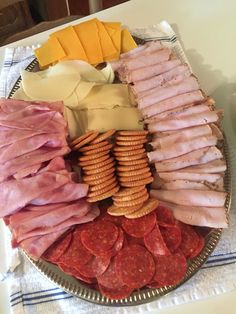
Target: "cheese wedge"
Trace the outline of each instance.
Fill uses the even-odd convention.
[[[121,23],[119,22],[103,22],[103,24],[105,27],[115,47],[117,51],[117,53],[112,56],[117,59],[118,59],[120,54],[121,44]]]
[[[137,47],[137,45],[131,35],[128,29],[123,29],[121,33],[121,53],[127,52]]]
[[[116,54],[117,54],[117,50],[113,43],[111,38],[108,33],[105,27],[102,22],[97,19],[96,18],[96,23],[98,28],[98,32],[100,40],[100,43],[103,55],[103,59],[106,61],[106,60],[110,60],[110,56],[111,57]]]

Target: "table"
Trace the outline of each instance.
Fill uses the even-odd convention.
[[[236,13],[236,2],[232,0],[225,1],[221,0],[200,0],[196,1],[192,0],[183,0],[179,1],[173,0],[132,0],[118,6],[102,11],[79,20],[83,21],[95,16],[103,20],[110,21],[120,21],[131,28],[136,27],[141,27],[160,22],[163,18],[170,23],[180,38],[193,69],[205,91],[213,96],[219,106],[225,110],[225,124],[224,126],[226,134],[231,143],[233,149],[236,149],[235,131],[233,122],[236,117],[236,67],[234,63],[236,52],[235,32],[236,26],[235,11]],[[235,314],[236,296],[236,289],[232,292],[205,300],[183,305],[170,309],[158,311],[158,313],[174,314],[179,314],[203,312],[205,314],[220,314],[223,312],[229,314]],[[30,45],[40,43],[44,41],[52,30],[50,30],[8,45],[11,47]],[[8,314],[7,303],[7,296],[4,283],[0,283],[0,313]],[[0,69],[3,61],[5,47],[0,47]],[[3,256],[2,238],[0,235],[0,256]],[[72,25],[79,21],[71,23]],[[0,264],[0,268],[4,266]]]

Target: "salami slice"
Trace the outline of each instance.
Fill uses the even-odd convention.
[[[181,230],[179,226],[177,225],[169,227],[160,227],[160,230],[164,241],[167,247],[171,253],[173,253],[177,250],[180,245],[182,237],[181,236]]]
[[[166,286],[178,284],[184,277],[186,273],[187,268],[187,264],[185,256],[181,253],[177,253],[172,255],[166,256],[161,256],[155,257],[156,271],[151,284],[152,288],[156,287],[157,288],[162,286]]]
[[[170,252],[164,241],[158,225],[156,225],[152,230],[152,231],[147,234],[144,238],[144,243],[146,247],[154,256],[163,255],[170,255]]]
[[[129,287],[124,285],[124,286],[114,289],[109,289],[111,288],[104,287],[101,285],[99,285],[99,288],[102,294],[110,299],[115,299],[117,300],[129,297],[133,290],[133,289]]]
[[[161,226],[167,227],[174,226],[175,224],[175,219],[171,210],[163,206],[161,206],[159,205],[156,211],[157,219],[158,224]]]
[[[127,232],[126,233],[134,237],[141,238],[148,234],[153,228],[155,226],[156,222],[156,216],[155,212],[153,212],[145,216],[139,218],[133,219],[124,218],[122,224],[123,229]]]
[[[101,218],[101,220],[109,221],[113,223],[117,226],[121,226],[123,220],[123,216],[113,216],[107,213],[105,213]]]
[[[192,258],[190,259],[194,258],[199,255],[204,247],[205,243],[205,239],[200,235],[198,233],[199,239],[198,244],[196,248],[192,253],[189,258]]]
[[[129,235],[126,235],[127,243],[127,245],[136,244],[140,245],[145,247],[144,240],[143,238],[136,238]]]
[[[56,263],[59,259],[65,252],[68,248],[72,240],[72,233],[70,232],[62,238],[58,239],[59,240],[52,244],[43,255],[42,258],[52,263]]]
[[[78,272],[82,275],[86,277],[93,278],[98,276],[104,273],[108,267],[110,262],[110,257],[108,256],[93,256],[93,258],[83,265],[76,265],[74,266]]]
[[[124,285],[121,279],[117,276],[117,272],[116,272],[114,259],[112,259],[109,266],[104,273],[99,276],[97,276],[97,279],[98,283],[104,287],[112,289],[116,289],[120,288]]]
[[[190,257],[197,248],[199,240],[199,236],[198,235],[193,228],[189,225],[183,224],[184,223],[179,223],[179,225],[181,229],[182,240],[180,245],[179,248],[182,252],[186,258],[190,258]]]
[[[61,263],[71,267],[73,267],[76,265],[82,265],[86,264],[89,260],[91,260],[93,256],[83,245],[81,241],[80,236],[82,231],[78,229],[73,233],[73,235],[72,240],[69,246],[69,247],[64,254],[62,254],[58,260],[58,263]]]
[[[147,249],[139,245],[129,245],[121,250],[115,257],[115,268],[117,272],[117,276],[122,280],[123,284],[129,287],[134,289],[136,288],[140,288],[144,286],[150,282],[155,272],[155,263],[151,254],[147,250]]]
[[[89,278],[82,275],[78,270],[73,267],[66,265],[62,263],[58,264],[59,268],[64,272],[69,275],[76,277],[78,279],[83,281],[83,282],[91,284],[96,282],[96,278]]]
[[[112,248],[118,238],[118,236],[119,232],[117,227],[112,223],[108,221],[97,221],[81,232],[81,240],[83,244],[92,254],[96,255],[100,255],[105,253]]]
[[[119,234],[117,240],[111,249],[107,251],[103,254],[101,254],[101,256],[105,255],[106,256],[110,257],[110,258],[114,256],[122,249],[124,241],[124,233],[122,229],[121,228],[117,229],[119,230]]]

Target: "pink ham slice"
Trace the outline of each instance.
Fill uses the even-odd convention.
[[[62,147],[67,145],[67,142],[64,134],[52,133],[48,133],[46,134],[34,135],[29,138],[17,141],[16,142],[9,145],[3,146],[0,150],[0,163],[4,163],[5,162],[13,159],[20,156],[36,150],[42,146],[47,147],[57,148]]]
[[[139,57],[139,56],[144,55],[147,53],[151,53],[152,52],[157,51],[164,48],[164,47],[160,41],[151,41],[149,42],[148,42],[143,45],[129,51],[125,53],[122,53],[120,56],[121,59],[127,59]]]
[[[69,146],[65,146],[60,148],[55,149],[47,147],[43,147],[38,149],[37,150],[8,161],[3,164],[0,164],[0,182],[1,182],[20,171],[31,166],[47,161],[59,156],[62,156],[70,152]]]
[[[156,162],[160,161],[177,157],[199,149],[202,148],[216,145],[217,143],[217,139],[215,136],[209,135],[211,136],[206,136],[198,137],[188,140],[181,142],[175,143],[175,145],[167,146],[166,146],[162,148],[158,148],[154,151],[147,153],[150,162]]]
[[[198,182],[191,180],[190,181],[186,180],[174,180],[162,183],[161,185],[161,189],[166,190],[209,190],[224,191],[224,185],[223,178],[220,178],[219,180],[214,183],[209,183],[206,181]]]
[[[21,170],[21,171],[18,172],[13,175],[14,178],[18,180],[26,177],[31,175],[35,175],[39,170],[42,166],[42,163],[38,163],[40,164],[36,164]]]
[[[0,148],[5,146],[16,142],[17,141],[24,140],[36,135],[44,134],[47,132],[43,131],[25,130],[17,130],[17,132],[16,133],[15,129],[9,128],[5,127],[7,128],[2,127],[0,133]]]
[[[141,110],[144,118],[148,118],[160,113],[171,110],[175,108],[181,107],[187,105],[192,104],[203,101],[204,97],[201,91],[197,89],[197,91],[186,93],[169,98],[158,103],[156,103]]]
[[[20,179],[20,181],[14,180],[9,180],[0,184],[1,195],[0,210],[0,218],[11,214],[19,210],[24,207],[41,194],[45,192],[50,191],[59,187],[67,183],[68,181],[68,176],[50,172],[45,172],[29,178]]]
[[[163,161],[155,163],[155,167],[158,173],[161,172],[174,171],[172,170],[182,169],[191,166],[196,165],[205,164],[211,161],[223,158],[223,156],[220,150],[214,146],[211,147],[203,148],[202,148],[184,155],[178,157]]]
[[[179,83],[170,86],[164,87],[158,87],[151,90],[149,94],[141,98],[138,98],[138,105],[139,109],[142,109],[149,106],[175,96],[199,90],[199,85],[197,79],[193,76],[186,78]]]
[[[180,169],[177,171],[182,172],[188,172],[194,175],[194,173],[207,174],[211,174],[224,173],[222,172],[226,171],[226,164],[225,160],[221,159],[216,159],[218,160],[213,160],[203,164],[196,165],[190,166],[184,169]]]
[[[152,142],[149,144],[151,144],[153,148],[161,148],[168,147],[174,144],[174,145],[180,142],[188,141],[189,140],[199,137],[212,135],[212,130],[210,126],[208,125],[202,125],[204,126],[199,126],[188,128],[182,130],[174,131],[170,133],[165,136],[157,138]]]
[[[189,68],[187,64],[182,64],[164,73],[145,80],[136,82],[132,87],[132,91],[133,91],[135,95],[141,96],[143,92],[146,92],[151,89],[159,86],[163,86],[165,84],[170,81],[177,80],[181,80],[185,78],[186,77],[190,76],[191,73]]]
[[[168,48],[166,48],[159,50],[159,49],[150,53],[148,52],[144,54],[141,53],[141,55],[134,58],[126,59],[123,62],[123,66],[125,67],[126,71],[130,71],[141,68],[149,66],[156,64],[161,63],[168,60],[170,56],[171,52],[172,51]]]
[[[174,215],[176,219],[184,223],[192,225],[208,227],[217,228],[228,228],[227,209],[224,207],[215,207],[213,208],[207,207],[181,206],[166,202],[160,202],[160,204],[172,210]]]
[[[177,66],[181,64],[181,61],[177,59],[173,59],[173,60],[166,61],[160,64],[158,64],[134,70],[129,72],[125,71],[122,72],[118,71],[119,75],[119,76],[121,80],[129,83],[147,79],[159,74],[164,73]]]
[[[82,198],[87,196],[88,189],[88,185],[79,183],[72,182],[64,185],[52,191],[46,192],[41,194],[36,198],[30,202],[31,204],[38,205],[44,205],[52,203],[69,202]]]
[[[210,183],[214,183],[221,179],[222,179],[222,174],[212,173],[194,173],[188,172],[188,168],[184,168],[186,169],[182,171],[184,172],[177,171],[169,172],[162,172],[158,174],[161,179],[165,182],[167,182],[173,180],[184,180],[200,182],[202,181],[206,181]]]
[[[225,202],[227,194],[228,193],[215,191],[193,190],[176,190],[178,191],[172,190],[151,190],[150,193],[151,196],[158,199],[158,200],[166,202],[171,202],[178,205],[191,206],[195,206],[216,207],[224,207]]]
[[[206,111],[199,113],[197,113],[190,115],[174,119],[174,118],[151,123],[148,126],[149,131],[152,133],[164,131],[168,131],[175,130],[192,127],[193,126],[204,125],[215,122],[219,121],[219,120],[222,116],[222,112],[221,110],[217,110],[215,111]]]

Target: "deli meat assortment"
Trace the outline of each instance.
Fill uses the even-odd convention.
[[[158,41],[151,41],[137,47],[127,29],[122,31],[120,23],[106,23],[95,19],[56,33],[36,52],[41,66],[51,66],[50,77],[60,75],[63,64],[62,57],[69,61],[73,52],[77,57],[82,56],[83,63],[77,63],[77,67],[83,66],[81,73],[75,76],[74,85],[66,84],[71,92],[80,83],[81,98],[87,105],[76,113],[89,117],[90,112],[109,110],[114,119],[114,109],[120,105],[113,102],[110,89],[108,108],[91,106],[86,96],[103,86],[109,90],[110,81],[114,71],[121,87],[115,91],[125,92],[127,96],[114,99],[122,99],[122,108],[126,107],[126,99],[133,99],[128,105],[136,129],[124,129],[117,127],[123,123],[116,123],[115,129],[89,130],[80,136],[69,137],[70,122],[63,101],[50,101],[6,99],[0,99],[0,184],[1,196],[0,215],[12,231],[12,246],[21,248],[34,260],[42,259],[59,267],[61,271],[76,278],[90,288],[99,290],[101,294],[111,299],[121,299],[130,296],[133,291],[144,288],[157,288],[180,284],[185,277],[189,262],[200,254],[205,246],[206,236],[214,228],[224,228],[228,226],[224,180],[226,165],[222,148],[224,138],[220,126],[222,110],[216,109],[214,100],[206,95],[187,64],[183,64],[173,51]],[[97,81],[92,79],[95,72],[93,65],[107,61],[110,80]],[[95,56],[84,39],[82,30],[96,33],[96,43],[100,48],[100,54]],[[68,43],[73,36],[78,47],[66,55],[61,43]],[[80,129],[81,124],[75,125],[76,117],[73,121],[73,130]],[[26,94],[28,81],[24,81],[23,87]],[[53,72],[54,62],[59,62],[57,69]],[[50,55],[53,60],[47,56],[50,49],[54,50]],[[72,64],[67,63],[67,72]],[[89,81],[83,78],[89,75]],[[142,121],[136,121],[139,115]],[[37,80],[45,79],[39,76]]]

